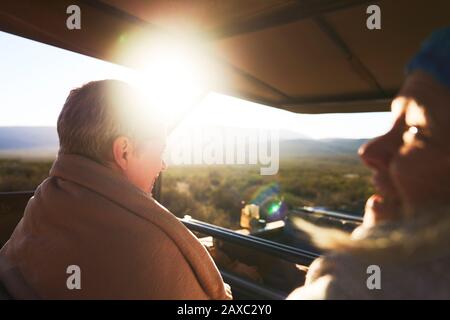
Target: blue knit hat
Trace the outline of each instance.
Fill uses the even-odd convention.
[[[450,88],[450,27],[444,27],[446,28],[439,29],[433,32],[424,42],[420,50],[409,63],[406,68],[407,75],[408,74],[418,69],[428,73],[440,82]]]

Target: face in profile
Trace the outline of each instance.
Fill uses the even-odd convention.
[[[166,145],[166,126],[160,119],[161,117],[158,111],[151,106],[141,92],[132,90],[127,87],[126,90],[112,92],[110,96],[115,99],[115,116],[114,120],[121,124],[130,131],[130,137],[126,135],[118,136],[113,142],[112,149],[114,160],[114,167],[120,171],[126,178],[130,182],[144,192],[150,194],[157,178],[161,171],[165,170],[166,165],[163,159],[163,155]]]
[[[398,96],[392,103],[392,112],[394,116],[394,122],[390,131],[383,135],[362,146],[359,153],[364,162],[373,172],[373,182],[377,193],[368,199],[366,206],[366,215],[375,220],[389,220],[412,215],[417,212],[431,212],[437,206],[445,206],[450,204],[450,90],[425,73],[418,71],[409,76]]]
[[[135,146],[134,150],[130,155],[128,160],[129,164],[126,173],[127,178],[136,186],[146,193],[151,193],[155,182],[161,172],[166,169],[166,165],[163,159],[163,154],[165,147],[165,142],[162,140],[150,140],[141,143]]]

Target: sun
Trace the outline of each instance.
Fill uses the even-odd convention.
[[[190,108],[199,103],[204,96],[208,93],[211,82],[211,78],[210,70],[207,65],[209,58],[200,45],[196,42],[190,42],[185,39],[165,38],[160,38],[132,50],[133,64],[137,66],[133,75],[129,80],[135,87],[139,89],[150,103],[160,110],[169,122],[174,121],[185,114]]]

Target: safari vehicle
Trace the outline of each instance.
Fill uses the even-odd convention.
[[[397,0],[393,1],[341,0],[189,1],[162,1],[76,0],[42,1],[18,0],[5,2],[0,5],[0,30],[12,34],[138,70],[142,69],[152,44],[164,39],[176,38],[180,42],[195,42],[207,67],[207,86],[191,102],[198,103],[208,92],[212,91],[292,112],[305,114],[379,112],[390,110],[390,102],[401,85],[403,78],[403,66],[419,47],[422,40],[433,30],[450,24],[450,2],[443,0],[423,1]],[[288,239],[289,217],[295,215],[350,231],[361,223],[361,216],[357,216],[313,208],[299,208],[290,211],[284,220],[268,223],[250,231],[242,230],[235,231],[180,215],[182,222],[200,237],[216,261],[225,281],[231,285],[235,299],[284,299],[291,290],[301,285],[309,264],[322,253],[304,238],[294,243]],[[0,238],[1,246],[7,240],[22,215],[28,199],[33,196],[33,191],[0,193]],[[262,276],[256,279],[234,267],[240,263],[260,269]],[[160,200],[164,179],[160,179],[153,196]],[[81,15],[81,25],[69,19],[79,8]],[[380,25],[370,19],[373,14],[379,14]],[[179,89],[173,86],[173,95]]]

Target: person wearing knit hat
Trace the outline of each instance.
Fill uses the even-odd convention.
[[[429,74],[436,80],[449,88],[450,88],[450,26],[436,31],[424,42],[420,51],[410,62],[406,67],[407,74],[409,74],[416,70],[421,70]]]
[[[450,26],[436,31],[428,38],[406,67],[406,78],[391,106],[394,121],[391,129],[384,135],[374,139],[360,148],[359,153],[363,161],[373,172],[373,180],[376,193],[367,200],[363,224],[350,235],[317,227],[298,220],[298,227],[308,232],[316,244],[328,253],[312,263],[307,274],[305,285],[290,294],[289,299],[450,299],[450,277],[448,273],[450,266],[450,50]]]

